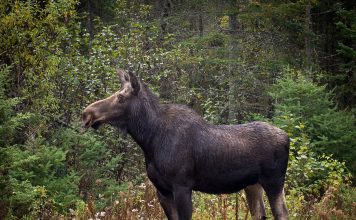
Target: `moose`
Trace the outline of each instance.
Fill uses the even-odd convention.
[[[157,191],[157,196],[166,216],[170,220],[188,220],[192,218],[192,190],[213,194],[235,193],[243,188],[246,194],[247,202],[253,219],[267,219],[263,199],[263,190],[265,191],[271,208],[274,219],[289,219],[284,196],[284,184],[288,161],[289,151],[289,137],[280,129],[263,122],[255,122],[238,125],[214,125],[207,122],[193,110],[184,105],[160,103],[158,97],[149,90],[146,84],[136,78],[132,71],[126,71],[119,69],[117,73],[121,81],[121,90],[104,99],[95,102],[86,107],[82,114],[83,126],[87,128],[91,127],[97,129],[100,125],[107,123],[130,135],[142,149],[144,153],[147,174]]]

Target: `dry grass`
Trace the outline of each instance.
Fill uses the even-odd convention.
[[[89,201],[82,212],[76,212],[70,219],[83,219],[122,220],[161,220],[166,219],[163,211],[159,204],[154,186],[146,178],[145,182],[138,186],[131,186],[127,191],[119,193],[120,199],[115,201],[112,205],[101,212],[95,210],[93,202]],[[194,192],[193,197],[194,210],[193,215],[193,220],[204,220],[208,219],[223,220],[228,220],[237,219],[244,220],[251,219],[251,215],[249,214],[246,199],[244,193],[225,195],[211,195]],[[355,215],[356,211],[356,202],[351,202],[351,210],[345,211],[345,206],[341,197],[338,189],[330,187],[319,202],[315,202],[315,204],[305,203],[299,212],[304,212],[296,218],[291,215],[291,219],[318,219],[322,220],[341,219],[356,219]],[[267,215],[272,219],[268,203],[265,198]]]
[[[240,193],[236,194],[211,195],[200,193],[194,193],[194,208],[193,219],[201,220],[212,219],[224,220],[237,219],[248,219],[249,215],[247,203],[244,194]]]
[[[120,192],[120,199],[116,201],[104,211],[100,212],[96,210],[92,201],[89,201],[86,205],[85,209],[80,212],[75,213],[71,218],[77,219],[81,219],[124,220],[136,220],[140,219],[145,220],[162,220],[166,218],[156,196],[156,190],[150,181],[146,179],[145,182],[138,186],[132,186],[125,192]],[[223,220],[237,219],[236,216],[240,219],[249,219],[249,215],[246,200],[243,194],[219,195],[210,195],[194,192],[193,197],[194,210],[193,219],[200,220],[212,219]],[[60,219],[65,219],[64,217]]]
[[[346,196],[341,193],[339,188],[331,187],[329,187],[329,188],[324,195],[320,202],[316,203],[313,208],[315,210],[314,212],[316,216],[316,219],[326,220],[337,219],[343,220],[356,219],[356,198],[349,197],[349,198],[354,201],[351,201],[351,207],[345,208],[345,198],[342,196]],[[355,189],[351,189],[349,190],[354,190]],[[352,192],[350,191],[351,196]]]

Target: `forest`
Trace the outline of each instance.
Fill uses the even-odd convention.
[[[120,82],[116,74],[118,68],[132,71],[159,97],[162,103],[177,103],[187,105],[212,124],[241,124],[254,121],[264,121],[283,129],[290,137],[289,161],[285,186],[286,200],[290,219],[356,219],[356,107],[356,1],[350,0],[100,0],[2,0],[0,4],[0,219],[166,219],[159,205],[154,188],[147,178],[143,152],[132,139],[109,126],[83,130],[81,122],[82,111],[90,103],[109,96],[120,89]],[[235,194],[213,195],[193,192],[193,219],[251,219],[243,191]],[[267,201],[265,202],[269,219],[272,215]]]

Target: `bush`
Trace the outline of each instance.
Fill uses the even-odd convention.
[[[14,166],[17,160],[12,153],[12,149],[16,148],[15,146],[16,138],[19,134],[21,129],[25,126],[26,121],[31,118],[32,114],[15,113],[14,108],[22,99],[16,98],[10,98],[6,96],[5,91],[8,85],[8,78],[11,67],[3,65],[4,66],[0,66],[0,135],[0,176],[0,219],[7,215],[8,211],[13,199],[11,198],[20,198],[21,204],[19,207],[21,209],[23,203],[26,203],[33,198],[33,193],[31,193],[32,187],[27,181],[19,183],[11,177],[11,170]],[[20,195],[15,193],[20,192]]]
[[[340,162],[325,154],[318,154],[314,152],[315,147],[313,147],[314,144],[306,132],[307,128],[305,124],[294,118],[293,114],[281,116],[273,118],[275,124],[285,130],[288,134],[291,140],[290,145],[289,160],[286,183],[286,195],[287,205],[290,209],[291,216],[299,219],[312,217],[314,210],[310,209],[311,204],[320,199],[330,187],[336,188],[349,182],[351,178],[351,174],[348,172],[344,162]]]
[[[355,136],[356,138],[356,122],[352,112],[341,111],[337,109],[331,98],[332,94],[326,91],[324,86],[319,86],[306,78],[300,71],[289,69],[285,69],[285,77],[278,80],[276,84],[272,87],[270,94],[275,99],[275,106],[276,116],[279,117],[291,114],[293,115],[294,124],[300,124],[305,123],[305,132],[313,143],[309,146],[321,157],[324,152],[341,161],[345,161],[347,166],[354,175],[356,172],[356,163],[354,159],[356,155],[355,149],[356,145]]]
[[[115,152],[104,143],[98,140],[97,136],[90,132],[80,134],[72,129],[59,129],[53,132],[51,138],[44,138],[34,132],[25,142],[20,142],[18,137],[23,135],[23,130],[29,120],[35,118],[33,114],[15,113],[14,108],[21,102],[21,98],[10,98],[5,95],[10,67],[2,66],[0,70],[0,114],[1,118],[0,125],[0,170],[0,219],[30,217],[44,219],[48,219],[61,213],[69,213],[69,209],[74,209],[84,199],[92,199],[97,201],[97,207],[102,208],[116,197],[120,187],[115,178],[116,172],[122,158],[122,154]]]

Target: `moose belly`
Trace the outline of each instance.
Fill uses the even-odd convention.
[[[233,193],[238,191],[250,185],[257,183],[259,176],[258,170],[233,170],[235,171],[223,172],[210,172],[202,175],[198,175],[196,179],[195,178],[195,183],[193,189],[194,190],[206,193],[214,194],[229,193]]]

